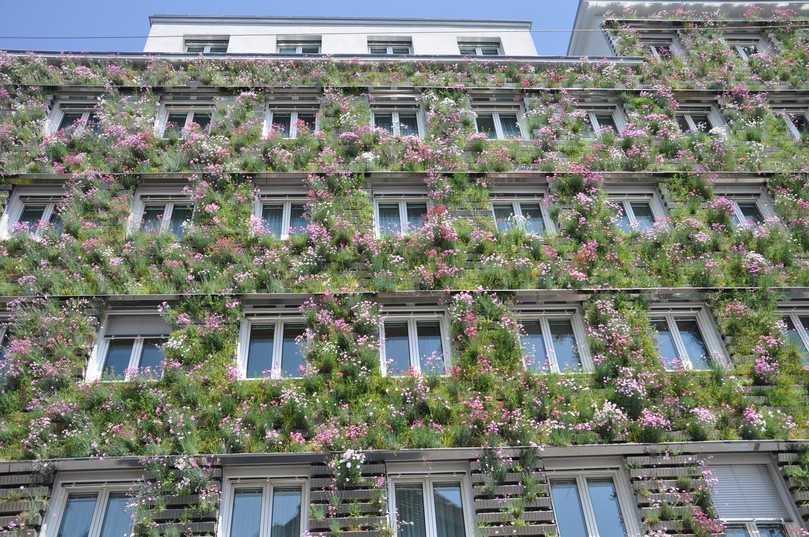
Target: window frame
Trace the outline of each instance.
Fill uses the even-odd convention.
[[[185,139],[192,123],[193,123],[195,114],[200,113],[210,115],[210,120],[206,128],[201,131],[207,134],[210,134],[214,120],[214,111],[212,106],[201,104],[198,106],[168,106],[162,103],[156,119],[154,133],[157,138],[165,138],[168,122],[170,115],[186,113],[185,123],[181,126],[178,125],[180,132],[180,139]]]
[[[411,109],[393,108],[388,109],[380,107],[371,109],[370,127],[376,128],[376,114],[390,114],[392,117],[392,129],[391,136],[402,136],[401,132],[400,113],[415,114],[416,118],[418,132],[417,137],[420,139],[424,139],[426,131],[426,124],[423,111],[420,107]]]
[[[588,106],[585,104],[580,108],[586,112],[586,118],[592,131],[592,135],[582,136],[586,139],[597,139],[601,134],[602,128],[598,120],[597,115],[609,113],[615,125],[615,134],[620,136],[626,128],[626,119],[622,107],[618,104],[592,105]]]
[[[525,125],[525,116],[521,107],[513,111],[499,110],[491,110],[485,107],[477,107],[473,109],[475,116],[474,126],[476,133],[480,133],[478,125],[478,116],[482,114],[492,116],[495,129],[495,138],[492,140],[505,141],[527,141],[530,139],[527,133],[527,129]],[[502,114],[508,115],[515,114],[517,121],[517,125],[520,131],[520,137],[505,137],[500,116]]]
[[[802,115],[807,124],[807,135],[809,135],[809,110],[805,109],[796,112],[792,112],[785,110],[780,112],[783,117],[789,133],[795,141],[801,141],[804,135],[800,131],[795,124],[792,116],[798,115]]]
[[[51,109],[45,127],[45,135],[55,135],[59,130],[60,125],[66,113],[62,106],[62,101],[57,100]],[[97,110],[94,104],[87,103],[86,106],[82,105],[82,110],[69,112],[80,114],[79,124],[73,132],[78,133],[84,132],[87,128],[88,123],[91,115],[97,115]],[[91,128],[89,131],[94,132]]]
[[[190,221],[192,224],[197,210],[197,204],[184,194],[178,193],[179,189],[175,189],[170,191],[162,190],[145,190],[137,193],[133,196],[132,207],[130,213],[130,220],[128,224],[129,234],[137,232],[150,233],[142,230],[143,218],[146,208],[150,206],[163,205],[163,213],[160,228],[156,233],[170,233],[171,218],[176,205],[187,205],[191,207],[191,217]],[[178,241],[182,237],[176,237]]]
[[[288,240],[290,236],[290,229],[292,206],[300,204],[305,205],[308,200],[304,194],[285,194],[281,193],[277,194],[261,192],[255,199],[254,202],[253,216],[263,222],[263,211],[265,205],[282,205],[282,216],[281,233],[278,240]]]
[[[305,317],[290,314],[277,316],[255,315],[242,320],[236,352],[237,366],[240,381],[292,380],[302,379],[304,374],[293,376],[281,376],[282,368],[284,329],[286,325],[299,325],[306,329]],[[262,327],[273,327],[273,347],[271,361],[270,377],[247,377],[247,370],[252,332],[253,326]],[[306,355],[301,348],[304,364],[306,363]]]
[[[521,219],[519,225],[523,227],[522,204],[535,203],[539,205],[543,220],[544,230],[544,234],[539,236],[545,236],[553,234],[557,231],[550,212],[550,208],[546,202],[545,194],[540,193],[536,194],[528,193],[524,194],[514,193],[507,193],[499,194],[493,191],[490,195],[490,211],[495,227],[498,233],[505,233],[497,228],[495,209],[495,204],[504,204],[511,203],[515,218]]]
[[[522,332],[518,333],[520,340],[521,361],[523,370],[527,372],[546,375],[551,374],[570,375],[591,373],[596,370],[587,341],[587,332],[583,317],[578,309],[560,308],[559,309],[525,310],[515,312],[517,321],[522,329],[522,321],[539,321],[542,332],[543,342],[548,362],[548,370],[535,370],[529,369],[522,346]],[[549,320],[569,320],[572,328],[581,365],[581,369],[577,371],[561,371],[559,367],[555,349],[553,345]]]
[[[410,194],[403,194],[401,195],[377,195],[373,197],[374,211],[374,229],[376,238],[380,239],[386,237],[381,234],[379,208],[380,204],[398,204],[399,208],[399,228],[398,232],[390,235],[392,237],[405,237],[419,230],[416,229],[410,230],[407,213],[407,203],[425,203],[428,214],[433,205],[432,201],[426,195]]]
[[[323,49],[322,46],[322,37],[313,38],[287,39],[276,39],[276,53],[286,55],[321,54]],[[302,48],[314,47],[312,46],[317,46],[317,52],[303,52]],[[295,47],[296,52],[281,52],[281,48],[290,48]]]
[[[389,39],[367,39],[367,43],[368,53],[374,55],[397,56],[406,56],[413,55],[414,51],[412,38],[393,38]],[[408,53],[394,53],[393,48],[404,48],[408,48]],[[387,49],[385,53],[376,52],[372,52],[372,48],[383,48]]]
[[[496,57],[504,55],[504,50],[502,45],[502,41],[498,38],[493,38],[489,40],[474,41],[458,39],[457,42],[459,53],[459,55],[467,57]],[[490,47],[496,47],[498,52],[496,55],[483,55],[482,49]],[[475,48],[475,54],[463,54],[463,48]]]
[[[0,379],[3,374],[3,364],[6,358],[5,351],[7,351],[8,337],[10,334],[8,323],[8,319],[4,317],[0,317]]]
[[[319,110],[315,108],[308,109],[306,108],[293,108],[273,107],[267,104],[265,112],[264,122],[262,126],[262,138],[267,139],[273,127],[273,116],[276,114],[290,114],[290,125],[288,135],[282,139],[297,139],[298,135],[298,124],[299,114],[310,114],[314,115],[315,121],[315,126],[312,134],[316,133],[320,131],[320,117]]]
[[[714,197],[725,197],[733,203],[733,213],[732,218],[734,227],[750,227],[746,222],[746,218],[741,210],[739,202],[754,202],[763,220],[762,224],[773,220],[779,220],[771,200],[764,187],[756,189],[736,189],[728,190],[716,189]]]
[[[805,352],[807,353],[807,359],[809,359],[809,330],[803,324],[800,319],[802,317],[809,317],[809,308],[793,307],[795,308],[779,308],[778,312],[782,320],[789,317],[799,337],[805,348]],[[3,337],[2,326],[0,326],[0,347],[2,347]],[[788,346],[792,344],[790,341],[787,341]],[[799,356],[802,354],[798,351]]]
[[[58,205],[64,197],[64,193],[53,189],[47,190],[22,188],[13,190],[3,213],[0,217],[0,240],[7,240],[16,234],[15,228],[27,205],[34,207],[44,207],[42,215],[35,229],[28,231],[32,237],[39,238],[51,227],[51,220],[55,213]]]
[[[644,192],[611,192],[607,188],[607,201],[621,205],[629,221],[632,231],[643,232],[638,225],[634,210],[631,206],[632,203],[647,203],[650,207],[654,221],[654,226],[669,219],[666,209],[656,191]]]
[[[682,369],[688,371],[709,372],[714,368],[726,369],[730,366],[727,351],[724,346],[719,329],[705,306],[685,307],[651,306],[648,313],[650,324],[660,320],[665,320],[678,354],[677,357],[682,365]],[[707,352],[711,367],[707,369],[695,369],[676,323],[676,319],[695,320]],[[675,372],[679,369],[667,368],[660,355],[660,364],[666,372]],[[651,326],[652,330],[656,332],[655,327]]]
[[[449,376],[452,365],[451,358],[451,340],[449,326],[445,312],[428,311],[398,312],[393,311],[380,316],[379,327],[379,342],[380,372],[383,377],[400,378],[409,376],[409,372],[417,375],[429,375],[421,371],[421,358],[419,353],[417,327],[418,321],[434,322],[438,320],[442,347],[442,356],[444,363],[444,371],[439,374],[431,374],[430,376],[444,377]],[[386,353],[385,326],[387,322],[396,323],[406,322],[408,334],[408,344],[410,359],[410,368],[403,374],[389,374]]]
[[[203,36],[185,35],[183,38],[183,49],[185,54],[201,55],[216,54],[227,54],[230,44],[230,35],[222,36]],[[197,46],[202,45],[204,50],[200,52],[192,52],[188,50],[190,42],[197,42]],[[224,43],[225,51],[223,52],[211,52],[211,49],[222,45]]]
[[[262,489],[261,523],[259,537],[270,537],[272,525],[272,505],[274,488],[301,488],[300,537],[304,537],[308,530],[310,493],[310,468],[306,466],[284,466],[256,466],[226,468],[223,478],[223,488],[220,503],[221,508],[218,520],[216,535],[229,537],[231,532],[234,501],[236,492],[241,488]]]
[[[147,339],[165,339],[167,342],[171,335],[170,325],[167,334],[142,335],[108,336],[107,332],[112,317],[125,316],[160,317],[156,310],[151,311],[135,310],[116,310],[106,313],[95,335],[95,341],[85,370],[84,377],[85,382],[121,383],[135,380],[156,381],[163,377],[165,370],[165,353],[163,357],[163,366],[159,377],[147,377],[136,374],[130,374],[131,369],[138,367],[142,358],[143,342]],[[127,368],[123,379],[103,379],[103,368],[106,361],[109,344],[112,339],[129,339],[134,340]]]
[[[713,104],[707,105],[706,109],[702,110],[694,108],[694,106],[689,106],[686,102],[682,111],[676,110],[674,114],[675,122],[678,117],[683,117],[689,129],[686,133],[680,129],[683,134],[694,134],[703,133],[703,131],[699,130],[696,122],[692,116],[699,114],[705,114],[709,123],[704,134],[708,133],[713,129],[725,127],[727,125],[718,107]]]

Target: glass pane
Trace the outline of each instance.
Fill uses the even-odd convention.
[[[632,232],[631,223],[625,208],[624,201],[616,200],[611,203],[616,207],[617,214],[616,215],[616,226],[622,231],[626,233]]]
[[[316,115],[313,113],[298,113],[297,120],[297,126],[300,133],[302,126],[306,128],[308,131],[313,132],[316,130]]]
[[[60,236],[64,230],[64,223],[62,218],[60,214],[58,213],[55,207],[51,215],[49,224],[52,231]]]
[[[273,493],[271,523],[271,537],[300,537],[301,490],[293,488],[289,489],[278,488],[274,488]]]
[[[581,363],[575,337],[570,320],[550,320],[549,325],[553,346],[555,353],[556,359],[560,372],[576,371],[581,369]]]
[[[559,537],[586,537],[588,534],[586,527],[581,501],[576,481],[572,480],[568,481],[555,481],[551,483],[551,493],[554,512],[559,532]]]
[[[689,114],[696,127],[697,132],[708,132],[711,128],[711,124],[709,118],[707,114]]]
[[[283,205],[264,205],[262,211],[262,220],[264,229],[275,238],[280,238],[281,236],[283,217]]]
[[[596,520],[599,537],[625,537],[626,531],[616,491],[612,479],[597,479],[599,480],[587,479],[589,494]]]
[[[384,325],[385,349],[387,374],[392,375],[400,375],[408,372],[411,368],[411,360],[409,344],[407,323],[403,322],[386,322]]]
[[[523,332],[521,335],[521,343],[523,358],[527,369],[533,371],[548,372],[550,368],[547,355],[541,324],[539,320],[527,320],[522,322]]]
[[[193,212],[193,207],[189,205],[174,205],[171,215],[169,226],[169,231],[179,238],[184,236],[186,228],[190,224]]]
[[[230,537],[259,537],[260,533],[261,515],[262,493],[262,489],[237,489],[234,494],[233,507],[231,515],[231,520]]]
[[[445,368],[440,323],[437,321],[417,321],[417,334],[420,364],[422,373],[427,374],[441,374],[445,372]]]
[[[291,114],[287,113],[274,113],[272,116],[272,127],[274,131],[283,137],[289,137],[291,120]]]
[[[436,531],[437,537],[465,537],[465,528],[463,510],[462,494],[460,484],[437,484],[433,485],[436,522]]]
[[[247,378],[256,378],[269,377],[271,373],[274,335],[274,326],[252,326],[251,331],[248,352],[246,375]]]
[[[181,113],[172,113],[168,115],[167,123],[165,130],[166,133],[173,132],[179,134],[183,128],[184,129],[187,116],[186,112]]]
[[[615,123],[613,114],[609,113],[600,113],[595,115],[599,126],[599,130],[602,131],[606,129],[610,129],[614,132],[617,132],[616,124]]]
[[[281,362],[281,376],[285,378],[292,377],[301,377],[303,373],[304,359],[302,344],[296,339],[304,334],[304,327],[300,325],[289,325],[285,324],[284,327]]]
[[[277,51],[281,54],[296,54],[297,52],[297,47],[293,46],[280,46]]]
[[[411,231],[420,229],[424,224],[425,219],[427,212],[427,207],[426,203],[406,203],[407,214],[408,230]]]
[[[106,354],[102,370],[102,379],[108,380],[111,379],[124,379],[130,360],[134,343],[134,339],[109,339]]]
[[[485,46],[481,47],[481,54],[485,56],[496,56],[500,54],[499,47],[493,46]]]
[[[809,130],[809,120],[805,114],[798,114],[791,116],[792,122],[798,132],[802,135],[806,134]]]
[[[798,331],[795,325],[794,325],[791,317],[788,316],[784,318],[784,322],[786,325],[786,334],[788,341],[796,347],[801,358],[802,363],[806,364],[809,360],[809,352]],[[807,325],[809,322],[809,317],[805,318],[801,318],[802,324]]]
[[[684,343],[691,364],[694,369],[703,370],[710,369],[710,363],[709,354],[698,324],[696,320],[677,319],[676,324]]]
[[[685,115],[681,114],[676,114],[676,120],[680,129],[683,133],[687,133],[691,131],[691,129]]]
[[[186,52],[189,53],[195,54],[196,53],[203,53],[205,48],[204,45],[187,45],[186,48]]]
[[[738,202],[737,204],[741,212],[745,218],[744,224],[749,225],[755,225],[763,223],[763,217],[756,203],[751,201],[752,202]]]
[[[144,340],[140,359],[138,367],[140,374],[148,377],[159,378],[162,373],[162,369],[164,360],[164,355],[163,346],[167,340],[163,338],[150,338]]]
[[[393,54],[398,55],[405,55],[410,54],[410,48],[407,46],[396,46],[392,48],[392,50]]]
[[[500,119],[504,137],[507,138],[521,138],[522,135],[516,114],[500,114]]]
[[[211,45],[210,49],[210,53],[213,54],[223,54],[227,52],[227,45],[222,44],[224,45]]]
[[[59,125],[58,129],[61,130],[66,129],[70,129],[76,126],[80,121],[82,117],[83,113],[76,113],[71,112],[67,113],[64,113]]]
[[[60,527],[58,537],[87,537],[89,533],[90,527],[96,504],[96,495],[91,496],[70,496],[67,500]]]
[[[307,225],[308,225],[305,213],[305,205],[301,203],[292,203],[290,210],[290,215],[289,234],[302,233],[306,232]]]
[[[471,46],[462,46],[461,45],[460,50],[461,55],[469,56],[473,56],[477,55],[477,51],[475,47]]]
[[[211,115],[208,113],[195,112],[192,118],[192,122],[198,125],[201,131],[207,131],[210,125],[211,119]]]
[[[393,132],[393,118],[392,114],[378,114],[374,113],[374,119],[375,127],[383,129],[392,135]]]
[[[141,222],[141,230],[145,232],[156,233],[160,231],[163,215],[166,208],[162,205],[151,205],[145,207]]]
[[[418,136],[419,134],[417,118],[416,114],[405,114],[399,113],[399,120],[400,136]]]
[[[656,320],[652,322],[653,327],[656,331],[655,337],[658,351],[661,357],[663,367],[668,370],[678,369],[679,358],[673,336],[666,320]]]
[[[302,47],[302,53],[307,54],[315,54],[320,52],[320,46],[318,45],[306,45]]]
[[[523,225],[526,231],[531,234],[540,235],[545,233],[544,222],[540,205],[537,203],[522,203],[521,208],[523,220]]]
[[[133,514],[129,505],[132,499],[122,494],[110,494],[101,530],[100,537],[130,537],[133,527]]]
[[[512,203],[503,203],[501,204],[494,204],[493,207],[495,217],[495,221],[498,231],[503,232],[507,231],[513,228],[514,224],[515,216],[513,205]]]
[[[426,537],[426,527],[424,507],[423,488],[421,484],[400,484],[395,486],[396,519],[397,521],[398,537]]]
[[[654,225],[654,217],[651,206],[648,202],[631,202],[631,207],[638,225],[638,230],[645,231],[652,229]]]
[[[393,203],[389,204],[378,204],[379,224],[380,236],[394,235],[401,232],[401,224],[398,203]]]
[[[750,537],[746,527],[742,526],[727,526],[724,533],[725,537]]]
[[[496,131],[494,121],[492,114],[478,114],[477,118],[477,122],[478,132],[486,135],[490,139],[496,139]]]
[[[383,46],[374,46],[370,47],[370,53],[373,54],[383,55],[387,54],[387,47]]]
[[[779,525],[764,525],[758,524],[757,526],[760,536],[761,537],[787,537],[783,527]]]
[[[18,220],[17,227],[24,230],[33,232],[37,230],[44,214],[45,208],[44,206],[38,206],[24,205],[23,210]]]
[[[96,134],[101,134],[101,125],[98,117],[95,112],[89,112],[86,127],[90,131]]]

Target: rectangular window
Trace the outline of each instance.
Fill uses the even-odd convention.
[[[615,105],[592,105],[592,107],[585,109],[584,128],[582,135],[587,138],[595,137],[606,131],[610,131],[619,135],[622,129],[620,128],[618,118],[620,113]]]
[[[177,137],[183,138],[192,130],[197,130],[201,132],[209,133],[211,128],[212,114],[211,110],[205,108],[193,110],[184,110],[170,109],[165,112],[165,121],[162,133],[159,133],[164,137],[172,134]]]
[[[270,197],[265,197],[260,202],[260,217],[264,232],[284,241],[291,235],[305,233],[308,225],[308,220],[306,214],[306,202],[302,199],[279,199],[275,201]]]
[[[760,524],[768,529],[783,521],[791,521],[791,516],[783,501],[775,481],[777,477],[767,464],[717,464],[709,467],[714,478],[711,482],[711,492],[712,502],[721,520],[736,527],[735,534],[740,535],[741,528],[749,532],[750,536],[755,536]]]
[[[227,535],[231,537],[300,537],[302,533],[303,490],[299,485],[260,481],[245,480],[234,483],[232,491],[232,502],[229,507]]]
[[[229,36],[222,36],[218,37],[186,37],[184,40],[184,49],[187,54],[223,54],[227,53],[229,42]]]
[[[409,110],[373,111],[372,116],[372,126],[385,130],[391,135],[396,136],[415,136],[422,137],[422,127],[419,110]]]
[[[398,376],[410,373],[430,375],[441,375],[447,372],[449,365],[448,343],[442,318],[438,317],[392,317],[384,320],[381,332],[381,361],[383,375]]]
[[[679,113],[675,115],[676,120],[681,131],[685,133],[695,133],[699,132],[706,133],[710,131],[713,127],[709,114],[707,113],[691,112],[693,113]]]
[[[584,329],[580,319],[576,316],[561,314],[557,315],[550,313],[546,315],[532,317],[526,317],[520,320],[521,331],[520,335],[524,367],[530,371],[548,373],[560,373],[576,372],[593,369],[586,346]]]
[[[305,328],[302,320],[278,320],[274,321],[250,321],[245,323],[246,340],[240,351],[243,377],[248,379],[269,378],[277,379],[284,378],[298,378],[303,376],[305,365],[303,342]]]
[[[317,54],[321,52],[321,40],[318,36],[317,38],[305,39],[279,39],[277,43],[277,49],[279,54],[297,55],[304,54]]]
[[[157,315],[137,315],[113,314],[108,316],[101,332],[102,339],[97,345],[87,371],[87,380],[131,380],[135,378],[159,378],[162,374],[164,362],[164,347],[171,329],[165,321]]]
[[[609,196],[610,204],[616,209],[616,217],[615,224],[622,231],[626,233],[637,231],[645,232],[653,229],[657,221],[665,218],[664,210],[662,205],[654,195],[648,196]]]
[[[577,474],[569,477],[551,480],[551,499],[560,537],[620,537],[628,535],[624,512],[628,507],[623,504],[613,476],[595,474],[591,476],[584,474]]]
[[[63,108],[57,105],[56,110],[56,115],[58,118],[58,123],[54,132],[58,131],[66,134],[77,133],[88,131],[97,134],[101,134],[101,125],[95,109],[83,107],[81,108],[72,107],[68,108]]]
[[[512,113],[508,112],[489,112],[483,111],[476,113],[476,128],[477,132],[484,134],[490,139],[522,139],[526,138],[519,120],[519,116],[517,112]]]
[[[665,369],[671,371],[680,369],[707,370],[711,369],[715,364],[714,356],[721,355],[718,346],[718,336],[714,332],[705,312],[700,311],[696,313],[686,312],[652,313],[652,325],[655,331],[656,342],[658,351]]]
[[[784,111],[782,112],[787,128],[794,139],[800,141],[803,137],[809,133],[809,117],[805,111],[795,112]]]
[[[662,43],[658,44],[653,44],[649,45],[649,49],[653,57],[660,60],[666,60],[671,58],[673,54],[672,51],[672,45],[669,43]]]
[[[728,199],[730,203],[731,217],[734,225],[740,227],[751,227],[763,224],[768,220],[775,220],[776,217],[768,197],[762,192],[751,192],[747,193],[737,192],[732,192],[725,195],[718,193],[715,195],[724,197]]]
[[[785,314],[783,318],[787,339],[796,349],[803,365],[809,365],[809,312],[805,313],[791,313]]]
[[[497,56],[502,55],[502,49],[499,40],[483,41],[479,42],[471,41],[462,41],[460,39],[458,43],[460,54],[464,56]]]
[[[398,537],[467,537],[467,508],[464,490],[464,481],[450,475],[418,479],[410,478],[393,481],[391,507],[392,526],[396,528]]]
[[[26,196],[19,199],[16,204],[16,210],[11,212],[13,222],[10,221],[12,233],[27,233],[37,237],[48,231],[52,231],[58,235],[63,233],[63,221],[58,211],[57,202],[49,197],[40,199]],[[14,220],[14,213],[18,213]]]
[[[150,200],[144,196],[142,214],[139,227],[141,231],[148,233],[170,233],[178,238],[182,238],[191,222],[193,216],[194,206],[191,202]]]
[[[525,230],[526,233],[534,235],[543,235],[546,230],[546,223],[550,220],[542,201],[496,199],[492,203],[492,212],[498,232],[507,232],[516,227]]]
[[[377,235],[381,237],[387,237],[397,235],[404,235],[419,230],[424,224],[428,210],[428,204],[426,200],[412,199],[375,199]]]
[[[300,135],[316,132],[318,127],[317,116],[317,110],[268,110],[265,119],[263,134],[265,138],[275,135],[278,135],[284,138],[296,138]]]
[[[405,39],[369,39],[368,42],[369,53],[377,55],[408,55],[412,54],[412,40],[409,38]]]
[[[63,509],[59,516],[57,537],[123,537],[131,535],[134,523],[132,500],[125,492],[120,492],[104,489],[100,491],[76,492],[68,493]]]

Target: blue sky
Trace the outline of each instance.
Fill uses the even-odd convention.
[[[148,31],[148,16],[153,14],[297,16],[369,16],[394,17],[516,19],[533,21],[534,30],[551,29],[569,29],[572,25],[578,0],[299,0],[295,1],[269,0],[41,0],[0,0],[0,36],[88,36],[109,35],[144,36]],[[144,38],[120,39],[33,39],[19,40],[0,37],[0,49],[45,50],[142,51]],[[542,32],[533,34],[538,50],[541,55],[565,54],[569,32]]]

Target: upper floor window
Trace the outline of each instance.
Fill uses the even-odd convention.
[[[394,136],[416,136],[423,137],[424,129],[423,119],[419,109],[387,109],[377,108],[372,110],[371,123],[374,127],[383,129]]]
[[[648,231],[654,228],[657,222],[665,220],[666,216],[665,210],[656,193],[651,192],[647,193],[643,192],[633,193],[612,193],[608,194],[609,201],[616,211],[616,226],[622,231],[628,233],[634,231]]]
[[[369,38],[368,43],[369,53],[380,55],[409,55],[413,53],[412,38]]]
[[[704,308],[664,309],[653,309],[650,315],[655,333],[656,345],[665,370],[676,370],[681,368],[699,370],[708,370],[715,366],[724,366],[724,352],[720,338],[708,313]]]
[[[6,206],[6,210],[0,219],[0,239],[6,239],[16,233],[28,233],[35,237],[39,237],[48,230],[60,235],[63,230],[63,222],[59,210],[59,204],[62,199],[61,195],[39,193],[33,190],[23,188],[18,191],[13,192]]]
[[[472,508],[469,504],[468,479],[465,475],[449,474],[432,474],[428,476],[413,476],[392,478],[389,490],[389,510],[392,527],[396,528],[398,537],[470,537],[474,534],[469,523]]]
[[[303,134],[304,132],[313,133],[317,131],[319,124],[317,110],[300,109],[268,109],[265,119],[263,134],[266,137],[276,133],[282,137],[287,138],[297,138],[299,134]]]
[[[419,374],[445,374],[449,367],[449,347],[448,332],[443,315],[433,314],[403,314],[401,315],[386,315],[381,327],[380,336],[381,367],[383,375],[402,375],[412,372]]]
[[[803,364],[809,366],[809,310],[804,311],[795,311],[785,312],[783,318],[787,339],[797,350]]]
[[[476,110],[476,131],[485,135],[490,139],[522,139],[526,137],[521,120],[521,116],[519,112],[511,112]]]
[[[206,37],[202,36],[196,37],[185,37],[184,42],[184,49],[187,54],[223,54],[227,53],[229,42],[229,36]]]
[[[606,131],[610,131],[619,134],[623,131],[625,121],[623,113],[619,106],[612,104],[591,104],[582,107],[585,113],[584,122],[584,129],[582,133],[583,137],[593,137]]]
[[[761,35],[755,34],[750,34],[732,35],[725,35],[725,40],[741,59],[748,60],[753,56],[766,51],[769,47],[767,41]]]
[[[277,379],[303,377],[305,363],[303,340],[305,329],[304,319],[299,318],[262,318],[258,316],[242,322],[237,363],[242,378],[250,379],[267,378]]]
[[[304,488],[300,480],[290,479],[240,479],[230,480],[226,493],[230,500],[224,509],[223,518],[224,535],[232,537],[299,537],[303,534],[304,518]]]
[[[277,50],[279,54],[288,54],[292,55],[297,54],[316,54],[321,52],[321,37],[312,37],[299,39],[293,38],[279,38],[277,42]]]
[[[521,314],[520,319],[520,335],[524,368],[530,371],[561,373],[591,371],[593,366],[586,343],[586,333],[582,319],[577,313],[562,311],[549,311],[530,314]]]
[[[160,115],[157,128],[159,136],[166,136],[173,134],[178,137],[185,137],[188,132],[195,128],[207,133],[210,132],[212,117],[212,110],[204,105],[198,108],[175,107],[165,108]]]
[[[499,56],[503,54],[501,45],[499,40],[478,41],[468,40],[467,41],[459,40],[458,43],[460,54],[464,56]]]
[[[551,499],[560,537],[619,537],[629,535],[627,524],[631,516],[630,512],[631,498],[617,480],[617,472],[615,471],[554,472],[550,474]]]
[[[170,233],[179,238],[183,237],[192,220],[194,211],[194,204],[183,195],[153,194],[144,193],[136,195],[134,203],[132,228],[148,233]]]
[[[760,225],[769,220],[774,220],[777,218],[769,197],[763,188],[751,188],[746,189],[737,189],[722,191],[716,191],[716,195],[727,199],[730,205],[731,217],[734,225],[743,227]]]
[[[424,224],[427,215],[429,204],[425,197],[418,196],[386,197],[376,197],[374,201],[375,211],[375,220],[377,235],[383,237],[397,235],[403,235],[420,229]]]
[[[70,487],[62,485],[52,501],[53,510],[50,514],[48,522],[43,527],[43,537],[118,537],[131,535],[134,527],[134,518],[133,499],[128,492],[131,484],[114,485],[94,485],[70,484]]]
[[[673,50],[671,42],[661,42],[657,43],[649,43],[649,50],[653,57],[662,60],[670,59],[673,55]]]
[[[786,124],[788,130],[791,136],[796,140],[800,140],[809,133],[809,116],[805,110],[799,111],[785,111],[781,112]]]
[[[507,232],[515,228],[523,229],[526,233],[534,235],[543,235],[553,227],[551,219],[546,206],[541,197],[523,196],[495,195],[492,200],[492,213],[498,232]]]
[[[306,212],[306,199],[303,195],[297,196],[262,194],[256,201],[254,215],[261,223],[263,232],[279,239],[286,239],[291,235],[305,232],[308,224]]]
[[[86,376],[86,381],[105,380],[129,380],[140,377],[159,378],[162,374],[164,362],[164,346],[171,331],[167,323],[156,313],[127,314],[123,313],[110,313],[101,328],[88,365]]]
[[[57,132],[76,133],[87,131],[99,134],[101,133],[101,127],[96,110],[96,102],[90,102],[86,98],[74,101],[67,99],[61,99],[57,100],[50,112],[46,130],[48,134],[53,134]]]
[[[723,127],[725,124],[721,114],[715,105],[693,105],[681,104],[675,114],[675,118],[682,133],[706,133],[715,128]]]

